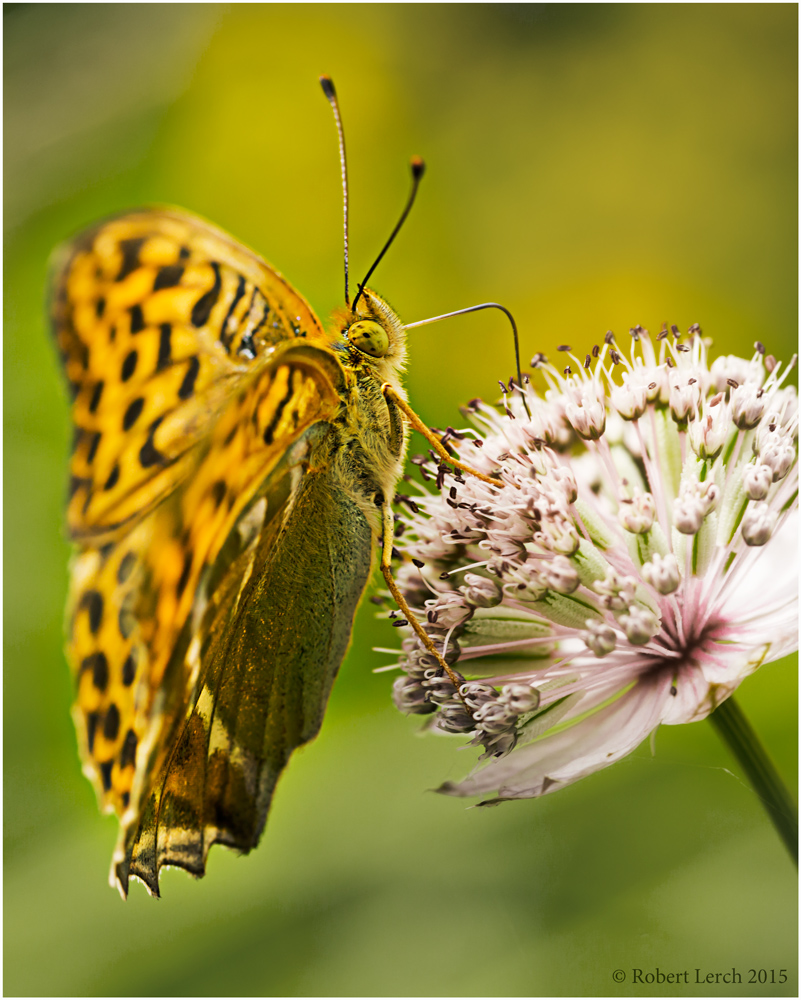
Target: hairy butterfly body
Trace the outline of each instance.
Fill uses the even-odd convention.
[[[52,303],[54,329],[73,397],[74,448],[70,466],[69,533],[76,544],[68,608],[68,655],[76,682],[75,717],[83,763],[105,810],[117,812],[122,827],[112,866],[112,882],[125,894],[132,874],[157,895],[159,870],[170,864],[201,876],[211,844],[221,843],[246,852],[258,843],[277,779],[293,750],[317,734],[334,677],[348,646],[353,616],[371,572],[372,560],[407,448],[400,377],[405,359],[404,328],[386,303],[367,289],[335,316],[333,331],[326,333],[302,296],[258,256],[199,218],[174,210],[143,210],[106,221],[78,238],[58,257]]]

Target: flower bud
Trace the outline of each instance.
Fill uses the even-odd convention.
[[[496,582],[488,578],[472,573],[464,573],[464,585],[460,589],[468,603],[476,607],[494,607],[501,603],[502,599],[501,589]]]
[[[773,482],[777,482],[784,478],[796,459],[796,451],[792,440],[783,431],[773,436],[772,440],[760,449],[759,456],[760,462],[771,469]]]
[[[629,373],[624,373],[623,378],[623,384],[613,386],[610,395],[612,404],[617,411],[624,420],[635,420],[642,416],[645,411],[647,403],[647,385],[639,379],[634,377]]]
[[[752,500],[764,500],[767,496],[773,481],[773,470],[767,465],[749,463],[744,467],[742,476],[743,486],[748,497]]]
[[[603,605],[613,611],[624,611],[633,601],[637,582],[633,577],[620,574],[611,566],[607,570],[606,577],[602,580],[595,580],[591,587],[604,598]]]
[[[671,381],[670,387],[669,406],[672,419],[679,424],[685,424],[692,415],[696,413],[700,399],[701,387],[697,380],[681,383],[676,379]]]
[[[472,611],[460,593],[451,591],[440,595],[434,600],[426,601],[426,606],[429,610],[428,621],[437,628],[447,630],[455,626],[461,625],[471,617]]]
[[[477,682],[469,682],[464,684],[460,688],[460,694],[471,711],[475,711],[482,707],[485,703],[497,701],[498,693],[494,687],[490,685]]]
[[[490,734],[503,733],[514,721],[514,715],[509,708],[498,701],[486,703],[473,713],[473,718],[480,729]]]
[[[628,610],[627,614],[621,614],[619,620],[625,631],[628,639],[633,645],[642,645],[648,642],[659,630],[659,621],[651,611],[638,605],[632,605]]]
[[[643,493],[631,498],[621,499],[618,514],[619,521],[626,530],[635,534],[644,534],[651,530],[655,515],[655,504],[651,493]]]
[[[540,574],[542,581],[550,589],[565,596],[574,592],[578,587],[580,582],[578,572],[571,562],[565,556],[557,556],[549,561],[543,561]]]
[[[427,691],[418,680],[407,676],[400,676],[394,681],[392,691],[393,702],[400,711],[406,714],[429,714],[437,709],[427,698]]]
[[[734,423],[739,430],[751,430],[759,424],[765,410],[764,393],[753,383],[739,384],[731,393],[731,414]]]
[[[699,531],[704,519],[716,506],[719,498],[719,488],[712,482],[707,481],[702,483],[689,483],[683,489],[675,503],[673,509],[674,525],[679,532],[689,535],[694,535]]]
[[[580,635],[588,647],[597,658],[605,657],[615,649],[617,641],[617,634],[613,628],[604,622],[593,619],[587,619],[586,624],[588,630]]]
[[[572,385],[570,392],[570,396],[565,406],[565,414],[569,422],[578,435],[586,440],[597,440],[603,435],[606,424],[606,412],[602,396],[599,398],[600,389],[596,392],[595,386],[587,382],[580,386]]]
[[[540,699],[539,691],[527,684],[505,684],[497,700],[517,716],[533,711],[538,707]]]
[[[565,466],[557,466],[550,471],[549,476],[552,481],[556,483],[562,492],[566,503],[570,504],[574,503],[578,495],[578,491],[575,476],[571,470]]]
[[[573,555],[578,549],[580,544],[580,538],[573,524],[561,514],[553,513],[543,520],[540,531],[535,532],[533,536],[534,541],[551,552],[565,556]]]
[[[713,461],[721,452],[729,432],[729,425],[727,411],[725,405],[718,405],[714,410],[701,418],[690,423],[689,431],[689,441],[694,452],[704,461]]]
[[[446,732],[457,733],[470,732],[475,729],[475,723],[472,717],[460,702],[453,702],[442,706],[439,711],[436,722],[436,727]]]
[[[675,592],[679,585],[681,580],[680,572],[677,560],[673,554],[669,554],[663,557],[655,552],[651,560],[642,566],[642,577],[661,594],[665,595]]]
[[[748,546],[763,546],[771,537],[777,521],[777,513],[773,511],[768,503],[760,502],[747,509],[743,517],[741,528],[743,538]]]

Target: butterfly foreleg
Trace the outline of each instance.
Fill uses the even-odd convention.
[[[444,462],[491,485],[502,487],[506,485],[499,480],[488,476],[470,466],[458,461],[445,447],[437,436],[417,415],[408,404],[389,384],[385,383],[382,387],[382,391],[386,397],[398,406],[404,414],[413,428],[427,440]]]

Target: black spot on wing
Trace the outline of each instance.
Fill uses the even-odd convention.
[[[224,347],[229,351],[231,341],[233,338],[233,331],[229,331],[229,322],[239,302],[245,293],[246,283],[244,276],[239,275],[237,287],[233,298],[221,327],[221,331],[220,340]]]
[[[98,651],[89,655],[82,660],[80,668],[81,672],[87,671],[91,672],[93,685],[100,691],[105,691],[108,683],[109,675],[109,671],[107,658],[102,651]]]
[[[143,468],[147,468],[157,465],[167,465],[169,460],[157,450],[154,443],[154,436],[164,416],[158,418],[151,424],[147,440],[140,450],[139,455],[139,461]]]
[[[88,408],[90,413],[95,413],[99,405],[104,387],[104,381],[101,380],[95,384],[89,404]]]
[[[144,398],[138,397],[131,402],[124,413],[122,426],[124,431],[130,430],[138,420],[144,408]]]
[[[120,468],[117,462],[112,469],[103,487],[104,491],[108,491],[114,488],[119,480],[120,474]]]
[[[291,398],[293,393],[291,381],[284,396],[279,402],[271,419],[263,434],[263,439],[266,444],[272,444],[274,433],[286,405]]]
[[[125,686],[130,686],[133,682],[136,676],[137,658],[137,653],[135,648],[133,648],[124,662],[122,672],[122,681]]]
[[[189,364],[183,380],[178,392],[179,398],[183,400],[189,399],[193,395],[195,383],[200,367],[199,357],[193,355],[189,360]]]
[[[113,702],[108,709],[104,720],[103,733],[104,737],[110,741],[115,741],[119,732],[120,718],[119,710]]]
[[[120,249],[123,255],[123,260],[121,268],[116,277],[116,281],[121,281],[139,267],[139,253],[145,241],[144,237],[124,240],[120,242]]]
[[[203,295],[195,304],[192,310],[191,317],[192,324],[196,327],[202,327],[207,323],[212,309],[218,300],[222,284],[220,272],[220,265],[216,262],[211,262],[211,266],[214,272],[215,279],[212,288]]]
[[[184,272],[184,267],[181,265],[169,265],[161,268],[158,272],[154,281],[153,292],[178,285]]]
[[[137,744],[137,737],[133,730],[129,729],[126,735],[119,758],[120,767],[124,768],[135,763]]]
[[[120,563],[117,572],[117,579],[120,584],[124,584],[132,573],[136,563],[136,557],[134,553],[129,551],[125,554]]]
[[[89,620],[89,624],[90,630],[93,634],[97,632],[102,621],[104,604],[102,595],[97,590],[88,590],[83,594],[80,604],[80,608],[87,611]]]
[[[121,380],[124,382],[129,380],[134,373],[137,365],[138,357],[138,352],[134,349],[129,352],[126,356],[121,367]]]
[[[99,719],[98,713],[92,712],[86,715],[87,741],[88,749],[91,754],[93,750],[96,732]]]
[[[113,765],[113,761],[106,761],[99,764],[102,786],[105,791],[109,791],[111,787],[111,774]]]
[[[169,365],[171,358],[171,341],[172,327],[170,323],[163,323],[160,327],[159,350],[156,368],[157,371],[162,370]]]
[[[135,304],[130,309],[130,330],[131,334],[135,334],[141,332],[145,327],[144,317],[141,305]]]
[[[227,491],[227,487],[224,480],[217,480],[212,486],[210,492],[215,508],[219,506],[224,498]]]
[[[89,446],[86,459],[88,464],[92,463],[96,455],[97,449],[99,445],[102,433],[98,431],[93,436]]]

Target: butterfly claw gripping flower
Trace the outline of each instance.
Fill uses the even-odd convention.
[[[707,347],[696,324],[685,337],[665,327],[653,344],[646,330],[634,327],[629,357],[616,350],[612,334],[583,361],[559,371],[538,354],[532,362],[548,383],[543,398],[528,383],[506,399],[504,414],[475,400],[469,407],[476,428],[448,439],[459,459],[502,481],[502,487],[451,474],[419,458],[423,477],[438,486],[402,514],[406,525],[397,547],[410,559],[397,575],[411,605],[421,606],[428,630],[465,680],[458,692],[415,639],[406,639],[393,695],[401,712],[427,714],[433,730],[469,735],[486,762],[462,782],[439,789],[452,795],[498,794],[492,801],[543,795],[606,766],[634,750],[656,727],[706,718],[756,668],[796,649],[797,570],[792,557],[797,518],[797,409],[795,389],[784,385],[791,364],[783,369],[758,343],[752,358],[721,357],[708,367]]]

